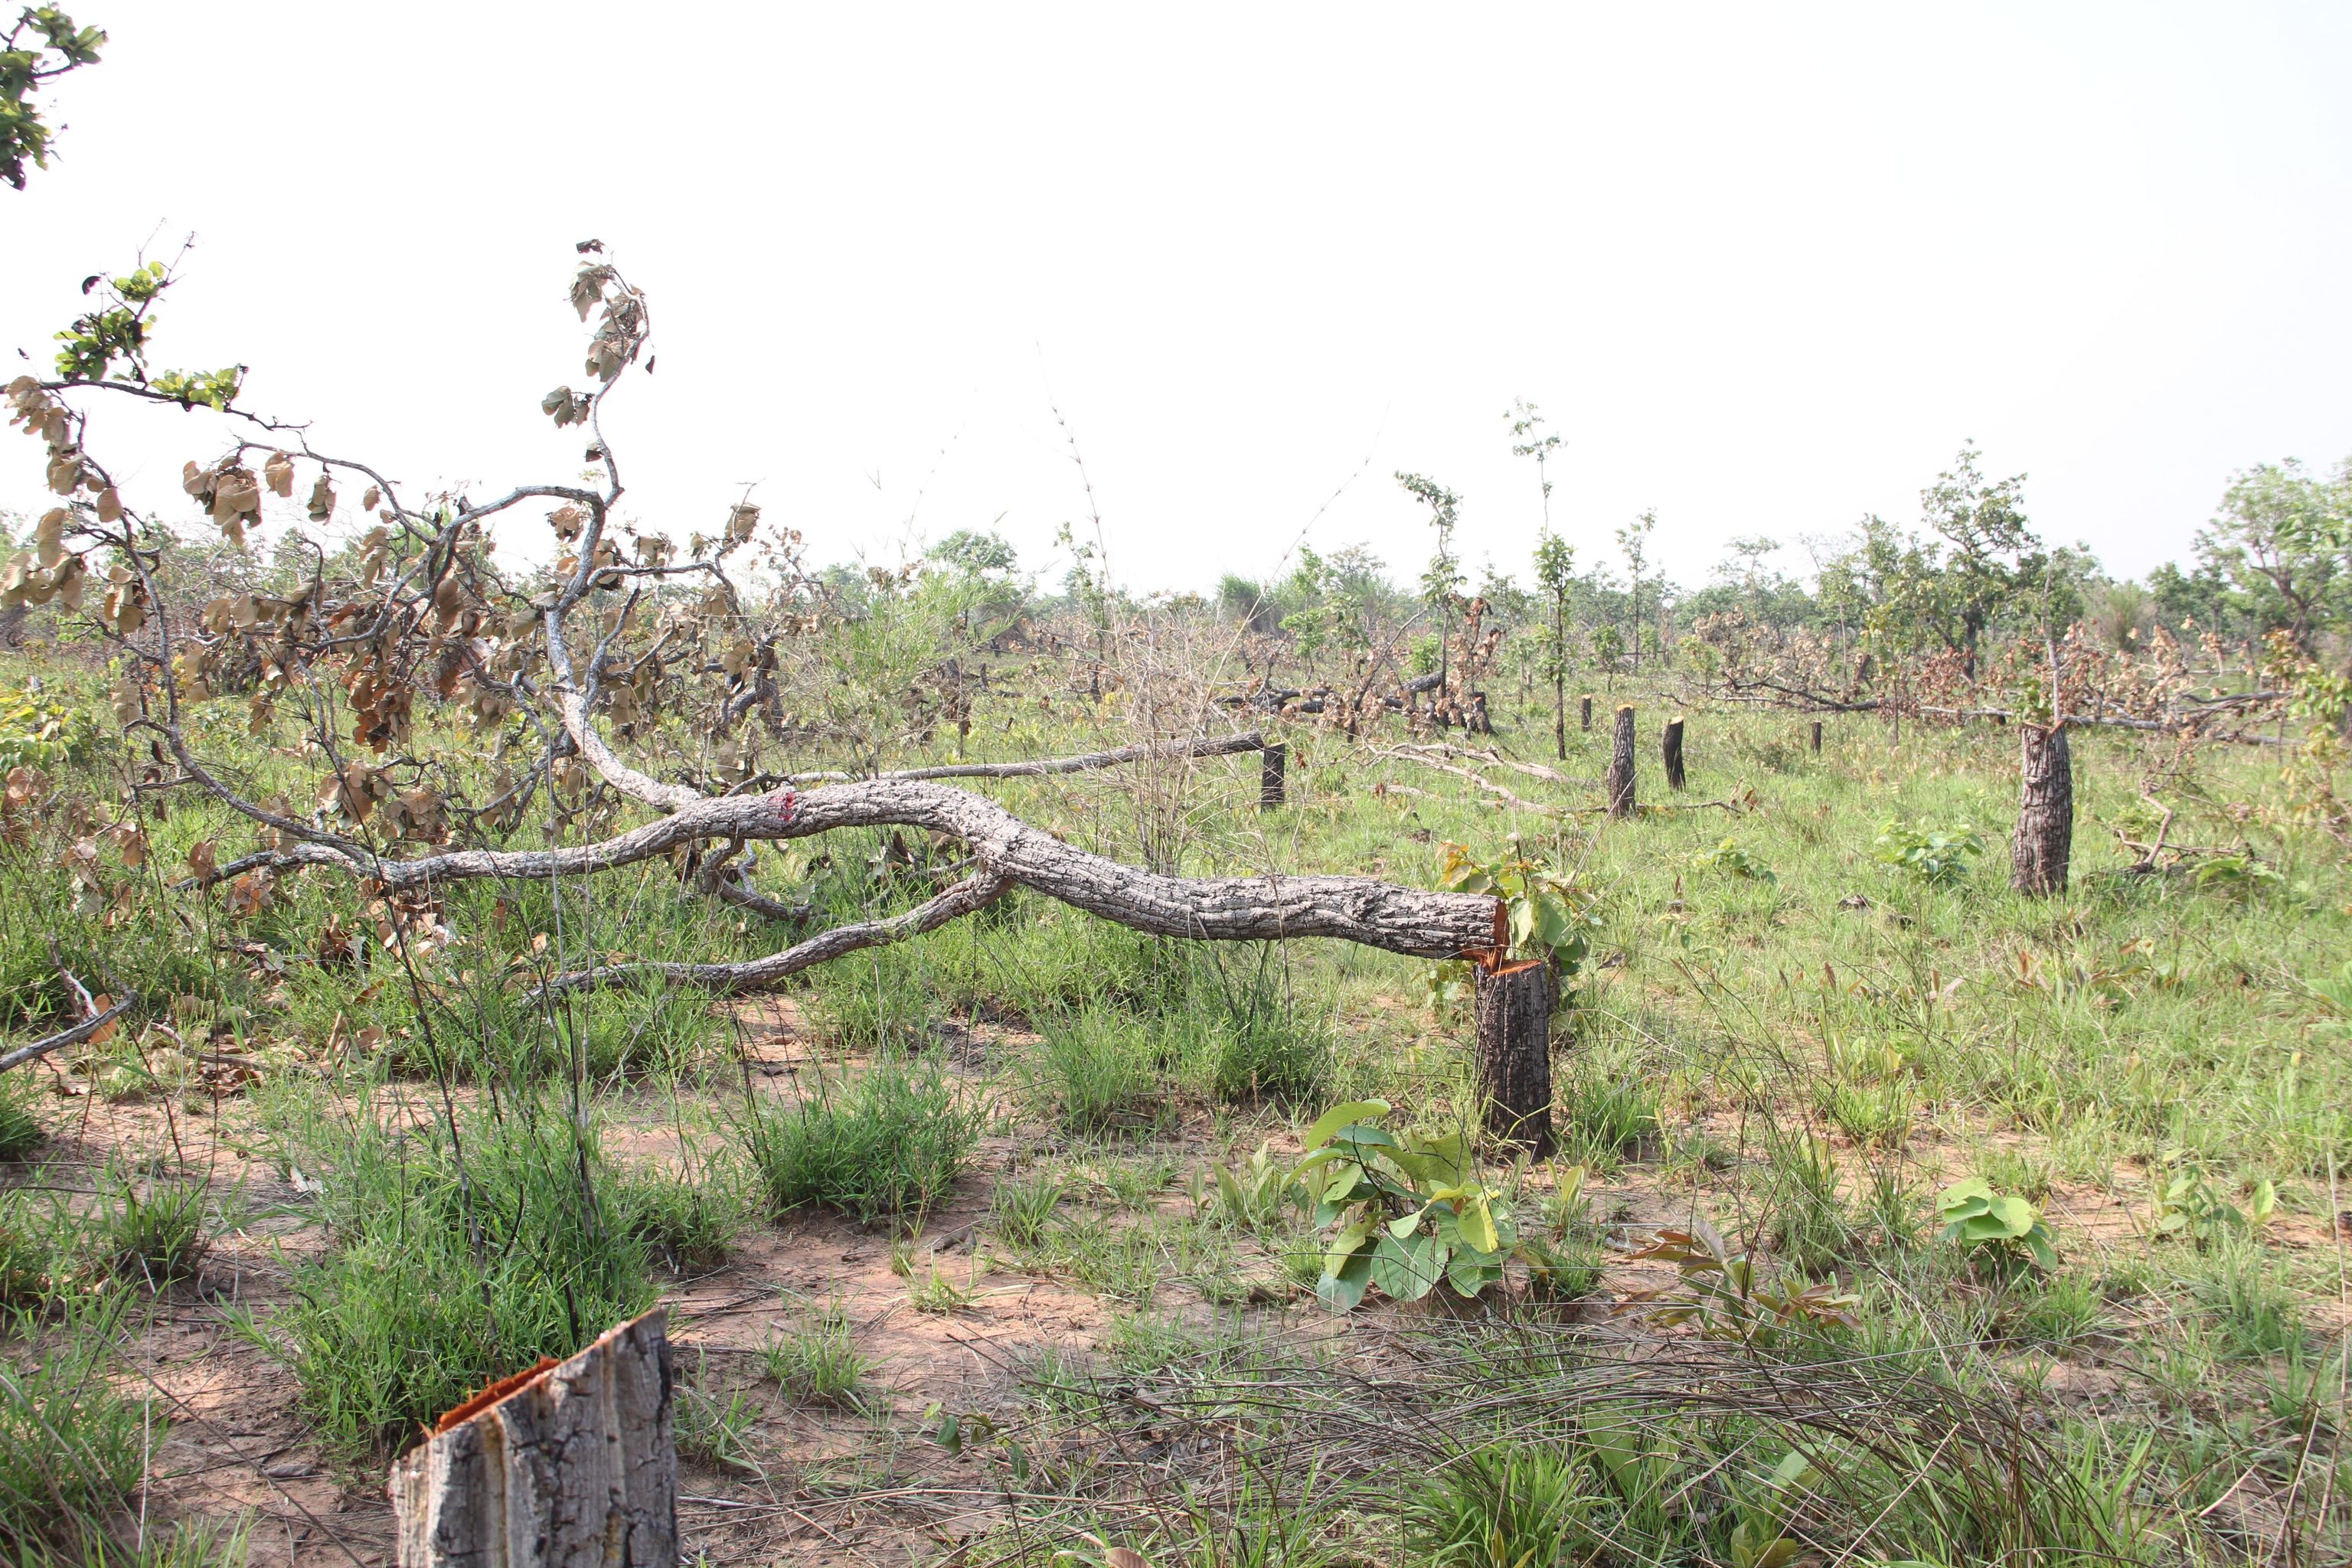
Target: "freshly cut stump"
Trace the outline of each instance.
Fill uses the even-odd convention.
[[[1482,963],[1475,972],[1475,1009],[1477,1084],[1488,1131],[1497,1139],[1526,1145],[1537,1158],[1549,1153],[1552,1142],[1549,1030],[1552,988],[1548,966],[1538,960],[1487,970]]]
[[[396,1563],[403,1568],[669,1568],[677,1564],[677,1467],[672,1423],[673,1368],[662,1308],[609,1331],[571,1359],[511,1378],[450,1413],[432,1436],[396,1462],[389,1484],[397,1521]]]
[[[1580,700],[1580,729],[1589,732],[1591,726],[1593,698],[1588,694],[1583,696]]]
[[[1684,742],[1685,718],[1678,715],[1669,721],[1663,732],[1662,760],[1669,790],[1680,792],[1685,787],[1685,777]]]
[[[1605,774],[1608,816],[1623,818],[1635,813],[1634,706],[1627,703],[1616,709],[1611,760]]]
[[[2074,808],[2070,747],[2063,723],[2047,727],[2021,723],[2021,811],[2012,843],[2012,885],[2017,891],[2032,896],[2063,894],[2068,881]]]

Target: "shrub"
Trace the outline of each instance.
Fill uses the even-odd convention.
[[[751,1104],[744,1111],[740,1131],[774,1214],[812,1206],[832,1209],[868,1225],[926,1211],[951,1187],[977,1141],[987,1114],[985,1107],[959,1105],[955,1086],[936,1069],[919,1070],[894,1059],[877,1065],[848,1083],[820,1077],[814,1096],[793,1105]]]

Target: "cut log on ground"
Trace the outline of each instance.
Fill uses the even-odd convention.
[[[2012,842],[2012,886],[2019,891],[2034,897],[2063,893],[2068,880],[2074,809],[2070,748],[2064,722],[2048,726],[2021,723],[2021,811]]]
[[[450,1413],[430,1436],[394,1464],[389,1487],[397,1521],[396,1561],[400,1568],[672,1568],[678,1562],[677,1462],[672,1424],[674,1373],[662,1308],[610,1331],[571,1359],[511,1378]]]
[[[1662,757],[1666,782],[1670,790],[1679,792],[1685,787],[1684,744],[1685,717],[1678,715],[1670,720],[1664,727],[1662,741]]]
[[[1612,756],[1604,780],[1609,816],[1615,817],[1630,816],[1635,812],[1634,707],[1631,703],[1619,706],[1615,715]]]
[[[1475,981],[1475,1065],[1478,1089],[1487,1131],[1498,1140],[1521,1144],[1538,1159],[1551,1152],[1551,1089],[1549,1047],[1552,982],[1548,967],[1538,960],[1493,968],[1478,965]]]

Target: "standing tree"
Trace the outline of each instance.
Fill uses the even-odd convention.
[[[1565,678],[1569,671],[1568,606],[1574,582],[1574,550],[1562,540],[1548,531],[1539,541],[1535,555],[1535,573],[1550,614],[1541,644],[1541,671],[1552,682],[1555,710],[1556,757],[1565,761]]]
[[[1648,509],[1615,534],[1627,561],[1632,582],[1628,596],[1629,635],[1625,642],[1632,654],[1633,668],[1638,671],[1641,661],[1642,631],[1643,626],[1642,594],[1648,541],[1656,525],[1654,509]]]
[[[1437,546],[1421,579],[1422,599],[1439,616],[1439,688],[1441,702],[1448,696],[1448,655],[1456,612],[1465,580],[1451,542],[1458,523],[1460,498],[1451,490],[1421,475],[1399,471],[1395,476],[1402,488],[1430,509],[1430,522],[1437,534]]]
[[[1927,527],[1951,548],[1941,573],[1922,585],[1957,632],[1947,632],[1947,640],[1962,654],[1968,678],[1975,679],[1982,635],[2005,605],[2041,575],[2040,539],[2030,528],[2021,502],[2022,474],[1988,485],[1977,467],[1979,454],[1972,444],[1964,444],[1952,468],[1922,492],[1923,516]]]
[[[1536,405],[1523,398],[1517,400],[1510,414],[1513,456],[1533,458],[1538,468],[1542,510],[1541,531],[1534,562],[1538,587],[1548,603],[1550,616],[1542,639],[1539,668],[1554,689],[1556,758],[1565,761],[1565,679],[1568,672],[1567,607],[1572,589],[1574,550],[1552,531],[1549,503],[1553,486],[1548,475],[1548,459],[1563,443],[1559,433],[1542,430],[1545,421]]]

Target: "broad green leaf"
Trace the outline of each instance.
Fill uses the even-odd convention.
[[[1375,1100],[1346,1102],[1329,1109],[1313,1123],[1302,1140],[1303,1147],[1309,1152],[1318,1149],[1342,1129],[1360,1121],[1373,1120],[1387,1115],[1392,1108],[1386,1102]]]
[[[1491,1253],[1497,1250],[1499,1243],[1487,1196],[1483,1193],[1465,1198],[1455,1206],[1465,1243],[1482,1252]]]
[[[1423,1237],[1409,1241],[1384,1235],[1375,1245],[1370,1254],[1371,1283],[1394,1300],[1408,1301],[1419,1300],[1433,1288],[1443,1272],[1444,1258],[1433,1237]]]
[[[1936,1200],[1938,1210],[1948,1212],[1970,1198],[1990,1199],[1993,1193],[1989,1182],[1979,1176],[1970,1176],[1952,1184],[1939,1193]]]
[[[2012,1237],[2022,1237],[2032,1228],[2039,1217],[2039,1212],[2033,1205],[2022,1198],[2012,1194],[2000,1194],[1991,1199],[1989,1214],[2003,1226],[2007,1235]]]
[[[1348,1260],[1336,1274],[1326,1274],[1318,1282],[1318,1296],[1328,1308],[1342,1312],[1351,1310],[1361,1301],[1370,1279],[1370,1258],[1368,1253],[1358,1253]]]

